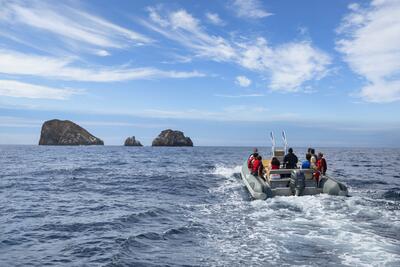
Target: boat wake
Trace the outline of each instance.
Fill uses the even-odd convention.
[[[382,209],[382,205],[391,206],[396,205],[397,193],[389,192],[384,200],[367,197],[363,194],[357,195],[357,189],[353,197],[341,197],[328,195],[276,197],[272,199],[249,201],[249,195],[240,178],[240,166],[216,165],[211,173],[220,179],[218,186],[208,191],[213,194],[220,194],[219,202],[212,205],[203,206],[201,211],[203,216],[207,218],[207,222],[198,217],[200,224],[206,224],[208,229],[214,229],[207,238],[207,245],[213,247],[218,253],[219,261],[214,264],[221,265],[237,264],[256,265],[260,263],[273,265],[280,263],[284,260],[293,264],[308,265],[312,258],[315,265],[322,264],[361,266],[370,266],[371,262],[378,262],[386,266],[394,266],[400,263],[398,248],[400,244],[400,234],[400,209]],[[234,256],[239,254],[246,260],[240,261]],[[262,248],[255,255],[256,248]]]

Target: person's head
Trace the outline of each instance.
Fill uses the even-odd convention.
[[[253,155],[254,158],[257,158],[259,155],[256,151]]]
[[[271,161],[271,165],[278,165],[279,167],[280,163],[279,160],[275,157],[273,157]]]
[[[308,148],[307,153],[311,153],[312,148]]]
[[[257,153],[258,151],[257,147],[256,149],[255,147],[253,150],[253,153]]]
[[[323,153],[319,152],[318,154],[318,158],[322,158],[323,157]]]
[[[310,154],[314,155],[315,153],[315,149],[311,148],[310,150]]]
[[[307,153],[306,156],[306,160],[310,161],[312,156],[310,153]]]
[[[288,151],[289,153],[293,153],[293,149],[291,148],[289,148]]]
[[[259,154],[257,157],[258,160],[262,160],[262,158]]]

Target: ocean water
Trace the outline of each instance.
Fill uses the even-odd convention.
[[[328,162],[328,173],[348,185],[352,197],[339,197],[323,195],[299,197],[278,197],[264,201],[252,201],[240,177],[240,167],[252,148],[227,147],[159,148],[145,147],[54,147],[32,146],[0,146],[0,266],[265,266],[277,265],[336,266],[400,266],[400,149],[333,148],[323,149]],[[302,155],[305,149],[294,149]],[[270,151],[265,147],[264,154]]]

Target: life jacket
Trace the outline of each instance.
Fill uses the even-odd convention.
[[[252,169],[252,167],[254,159],[254,154],[253,154],[249,156],[247,163],[248,168],[251,169]]]
[[[253,173],[257,173],[258,175],[258,171],[261,165],[261,161],[262,160],[254,159],[252,163],[252,164],[251,172]]]
[[[317,163],[317,167],[319,171],[323,174],[325,174],[327,169],[327,164],[325,159],[323,158],[322,158],[318,160]]]

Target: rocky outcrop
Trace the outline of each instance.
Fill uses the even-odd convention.
[[[55,119],[47,121],[42,125],[41,134],[39,142],[39,145],[104,145],[104,142],[100,139],[96,137],[91,134],[86,130],[78,125],[68,120],[63,121]]]
[[[125,141],[124,146],[142,146],[142,145],[139,141],[135,139],[135,136],[131,136],[133,137],[128,137]]]
[[[170,129],[169,129],[162,131],[158,136],[158,137],[153,140],[152,145],[153,146],[193,146],[193,142],[192,141],[189,137],[185,137],[183,132],[179,131],[174,131]]]

